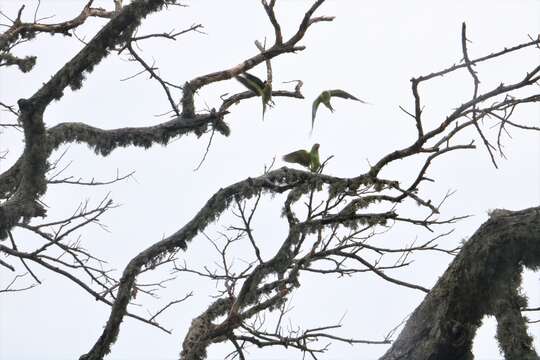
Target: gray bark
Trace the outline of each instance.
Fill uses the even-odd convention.
[[[494,315],[498,321],[497,340],[506,360],[531,360],[540,358],[532,346],[532,338],[527,334],[526,319],[522,316],[521,309],[526,306],[526,299],[519,294],[522,268],[538,269],[540,265],[540,206],[515,212],[503,210],[493,211],[489,220],[483,224],[465,244],[445,273],[410,317],[401,333],[393,345],[380,360],[416,359],[459,360],[473,359],[472,344],[476,331],[485,315]]]

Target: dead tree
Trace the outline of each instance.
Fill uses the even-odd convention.
[[[156,319],[163,311],[189,297],[175,299],[151,316],[143,316],[127,309],[137,293],[152,293],[156,288],[136,281],[141,274],[168,265],[179,274],[190,272],[217,282],[221,291],[207,309],[194,319],[183,342],[179,358],[192,360],[205,358],[207,348],[214,343],[229,342],[239,359],[245,359],[245,346],[295,348],[314,357],[327,349],[316,341],[324,339],[352,343],[391,343],[390,336],[376,340],[342,338],[331,333],[339,324],[324,325],[317,328],[286,331],[281,325],[287,299],[301,283],[302,273],[350,275],[369,272],[390,283],[418,290],[428,294],[384,359],[426,358],[471,359],[470,344],[483,314],[494,314],[500,323],[498,340],[509,359],[536,358],[521,312],[526,309],[526,302],[518,293],[521,267],[538,267],[538,209],[508,214],[495,214],[462,249],[444,249],[437,244],[443,233],[420,245],[386,248],[376,245],[377,234],[391,230],[394,224],[405,223],[432,230],[439,225],[454,223],[464,216],[441,217],[441,208],[448,195],[438,202],[422,192],[420,184],[432,180],[427,176],[431,165],[452,151],[476,149],[475,143],[458,140],[465,129],[474,129],[483,147],[496,167],[496,154],[502,154],[501,135],[513,127],[537,132],[540,128],[510,118],[518,106],[539,101],[540,66],[516,70],[521,76],[520,80],[481,91],[475,66],[540,44],[539,38],[477,58],[469,56],[465,23],[462,29],[462,62],[433,73],[411,79],[413,110],[401,109],[411,117],[418,136],[406,147],[392,150],[375,162],[367,172],[347,179],[325,173],[325,162],[314,172],[283,167],[224,187],[210,197],[205,205],[173,234],[152,244],[130,260],[119,279],[111,275],[101,259],[88,252],[71,235],[91,223],[99,223],[101,215],[115,206],[108,197],[95,206],[84,204],[66,219],[38,222],[48,214],[40,200],[51,182],[101,186],[124,179],[130,174],[107,181],[87,181],[61,178],[61,170],[49,157],[61,145],[75,142],[87,144],[97,155],[106,156],[119,147],[136,146],[146,148],[192,133],[198,136],[208,132],[229,136],[230,128],[226,121],[236,103],[263,95],[251,90],[221,98],[221,104],[208,112],[196,108],[194,99],[201,88],[232,79],[259,65],[266,66],[269,96],[303,99],[300,81],[293,90],[277,90],[272,84],[272,58],[305,50],[300,41],[312,25],[333,20],[330,16],[314,16],[324,0],[313,1],[291,36],[284,35],[274,9],[277,1],[261,1],[273,29],[273,43],[269,46],[257,42],[257,53],[234,66],[175,84],[163,78],[138,52],[136,43],[161,36],[170,39],[201,29],[199,24],[175,33],[136,35],[137,28],[147,15],[178,4],[172,0],[135,0],[126,6],[117,0],[111,10],[92,7],[91,0],[73,20],[55,24],[22,21],[24,5],[6,31],[0,35],[0,66],[16,66],[25,73],[32,70],[36,57],[19,58],[11,51],[20,43],[36,39],[42,32],[68,35],[90,17],[103,17],[111,20],[28,99],[19,99],[17,107],[1,103],[16,119],[1,126],[19,128],[25,136],[25,150],[13,166],[0,175],[0,252],[8,257],[0,262],[5,271],[17,271],[16,259],[38,285],[40,281],[31,269],[38,265],[68,279],[101,302],[110,305],[110,316],[94,346],[79,359],[97,360],[109,353],[120,332],[120,324],[127,315],[168,332]],[[43,114],[52,101],[61,101],[66,87],[76,90],[107,55],[128,53],[152,79],[160,84],[174,118],[154,126],[105,130],[81,123],[64,123],[47,129]],[[423,121],[421,85],[435,78],[449,75],[461,70],[469,72],[473,84],[470,98],[457,106],[433,127]],[[433,290],[389,276],[384,270],[408,266],[411,254],[423,251],[440,251],[453,255],[460,252],[444,277]],[[251,225],[259,203],[276,194],[286,194],[282,212],[288,231],[275,254],[263,254]],[[195,269],[178,261],[179,251],[189,251],[189,242],[206,238],[213,242],[223,261],[219,270]],[[424,159],[412,181],[381,176],[382,171],[397,161],[413,157]],[[218,242],[203,231],[228,211],[236,216],[237,223],[230,225]],[[231,245],[241,241],[252,249],[252,258],[239,267],[228,262]],[[14,228],[25,229],[42,239],[42,245],[31,251],[20,251]],[[408,203],[418,203],[425,216],[411,217],[401,209]],[[21,275],[17,275],[2,291],[19,291],[29,288],[14,285]],[[272,331],[264,324],[265,314],[277,314]],[[485,131],[487,124],[499,127],[494,139]]]

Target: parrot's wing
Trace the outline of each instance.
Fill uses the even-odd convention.
[[[305,150],[300,150],[289,153],[283,156],[283,160],[290,163],[296,163],[301,165],[305,167],[310,167],[311,162],[311,158],[310,153]]]
[[[312,124],[311,131],[313,131],[314,123],[317,111],[322,99],[322,98],[320,94],[314,101],[312,105]]]
[[[256,82],[254,82],[245,77],[241,75],[235,77],[238,81],[248,89],[253,92],[259,96],[260,96],[262,91],[262,87],[259,87]]]
[[[266,84],[259,78],[258,77],[246,72],[243,74],[247,80],[248,80],[255,84],[258,88],[262,89],[264,88]]]
[[[331,97],[338,97],[346,99],[350,99],[361,102],[367,104],[367,102],[357,98],[351,94],[346,92],[346,91],[340,89],[337,89],[333,90],[328,90],[329,94],[330,92]]]

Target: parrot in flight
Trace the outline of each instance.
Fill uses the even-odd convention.
[[[309,169],[313,172],[317,172],[321,166],[319,156],[319,149],[320,145],[316,142],[309,151],[303,149],[292,152],[283,156],[283,160],[290,163],[296,163],[301,165]]]
[[[245,72],[235,77],[238,81],[248,89],[253,92],[262,99],[263,111],[263,120],[266,109],[267,104],[271,103],[272,90],[271,85],[267,81],[263,81],[257,77],[251,74]]]
[[[360,102],[364,104],[368,104],[367,102],[357,98],[354,96],[344,91],[339,89],[333,90],[326,90],[321,93],[314,101],[312,107],[312,124],[311,131],[313,131],[314,123],[316,115],[318,108],[321,103],[325,105],[331,112],[335,112],[330,102],[332,97],[338,97],[346,99],[351,99]]]

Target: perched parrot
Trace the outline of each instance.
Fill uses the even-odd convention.
[[[317,143],[315,143],[309,152],[303,149],[292,152],[283,156],[283,160],[290,163],[296,163],[308,168],[313,172],[317,172],[321,165],[319,157],[319,149],[320,145]]]
[[[368,103],[340,89],[334,90],[327,90],[322,92],[314,101],[312,107],[312,124],[311,131],[313,131],[314,121],[315,121],[316,113],[320,104],[323,103],[331,112],[335,112],[330,102],[332,97],[338,97],[346,99],[351,99],[366,104]]]
[[[261,96],[263,108],[263,119],[266,109],[266,107],[271,101],[272,90],[271,85],[255,76],[246,72],[242,74],[235,77],[241,83],[248,89],[253,92],[258,96]]]

